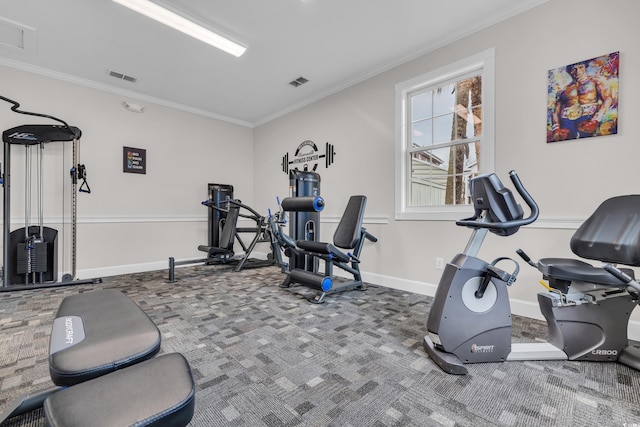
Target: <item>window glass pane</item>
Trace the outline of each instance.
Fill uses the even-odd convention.
[[[482,79],[481,75],[477,75],[472,77],[468,79],[468,84],[470,88],[470,100],[469,107],[475,107],[480,106],[482,101]]]
[[[446,172],[438,165],[442,162],[437,158],[426,155],[422,159],[418,159],[422,156],[414,156],[412,159],[411,194],[410,206],[425,206],[440,205],[444,204],[445,199],[446,181]]]
[[[470,143],[465,143],[447,147],[450,151],[446,159],[451,160],[447,169],[447,173],[457,175],[469,173],[473,172],[477,172],[477,157],[479,154],[479,143],[475,142]]]
[[[446,142],[451,141],[451,136],[453,128],[454,120],[454,113],[449,113],[449,114],[435,118],[433,123],[434,129],[434,143],[438,144]]]
[[[454,122],[452,130],[454,133],[451,140],[458,140],[467,138],[467,123],[468,111],[463,108],[465,107],[459,104],[456,106],[456,110]]]
[[[443,171],[447,172],[450,153],[450,147],[444,147],[431,150],[431,154],[434,159],[438,159],[438,164]]]
[[[443,151],[441,150],[426,150],[424,151],[414,152],[412,155],[412,174],[417,176],[424,174],[425,170],[429,171],[434,168],[446,171],[447,167],[447,159],[443,159],[437,156],[437,151]]]
[[[466,74],[456,80],[451,80],[449,75],[443,83],[426,86],[404,95],[404,104],[407,108],[405,119],[407,124],[402,140],[406,155],[402,169],[407,191],[404,195],[404,206],[418,208],[436,206],[469,205],[468,180],[479,173],[480,155],[483,133],[482,79],[480,74],[470,77]],[[409,214],[422,212],[419,208]],[[434,213],[446,211],[433,210]],[[492,118],[489,113],[487,120]],[[406,173],[409,166],[410,172]]]
[[[450,205],[464,205],[471,204],[471,200],[469,192],[469,188],[468,184],[470,179],[478,174],[474,174],[466,173],[465,174],[453,175],[446,175],[445,194],[445,204]]]
[[[436,116],[453,112],[454,103],[455,99],[455,85],[453,83],[442,87],[435,91],[434,92],[433,100],[434,107],[433,115]]]
[[[455,112],[456,115],[453,132],[455,140],[468,138],[478,136],[481,129],[480,122],[480,118],[472,114],[481,110],[481,89],[479,76],[470,78],[456,82],[456,89]]]
[[[473,107],[470,112],[472,116],[468,119],[471,120],[470,126],[471,126],[473,130],[473,134],[467,134],[473,136],[478,136],[478,137],[482,135],[482,106],[477,107]]]
[[[433,114],[432,111],[432,92],[428,91],[414,96],[411,99],[411,122],[427,118],[431,118]]]
[[[456,175],[460,175],[464,172],[465,168],[466,161],[468,157],[468,150],[469,148],[467,144],[462,144],[460,145],[456,145],[451,147],[451,151],[450,158],[453,160],[450,162],[449,173]]]
[[[431,120],[424,120],[412,124],[411,127],[412,146],[426,146],[433,145],[432,131],[433,121]]]
[[[425,150],[412,153],[411,162],[411,193],[410,206],[456,205],[470,203],[468,192],[468,179],[478,174],[478,165],[477,161],[479,142],[459,144],[447,147],[443,147],[432,150]]]

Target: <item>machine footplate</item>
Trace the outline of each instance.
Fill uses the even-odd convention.
[[[425,336],[423,342],[423,347],[430,357],[441,369],[447,373],[457,375],[464,375],[468,373],[468,371],[458,357],[453,354],[444,352],[436,348],[429,336]]]

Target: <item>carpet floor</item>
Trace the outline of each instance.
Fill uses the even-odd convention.
[[[564,361],[533,361],[467,365],[470,373],[464,376],[447,375],[435,365],[421,348],[432,298],[378,286],[332,295],[320,306],[305,301],[314,292],[302,287],[283,289],[279,287],[285,276],[275,267],[238,271],[205,265],[176,269],[177,283],[167,283],[166,270],[106,278],[102,284],[0,293],[0,411],[20,395],[51,386],[47,364],[49,332],[58,306],[65,296],[102,288],[119,288],[143,309],[162,331],[162,353],[180,352],[189,360],[196,384],[196,407],[191,426],[563,426],[640,426],[640,373],[620,364]],[[513,341],[528,341],[546,338],[546,325],[539,321],[513,316]],[[41,409],[9,420],[5,426],[46,426]]]

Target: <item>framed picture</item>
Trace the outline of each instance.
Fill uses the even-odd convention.
[[[609,54],[550,70],[548,74],[547,135],[547,143],[590,137],[616,134],[618,123],[618,100],[619,86],[618,81],[619,59],[619,52],[614,52]]]
[[[128,147],[123,147],[123,172],[128,173],[146,174],[146,150],[144,149]]]

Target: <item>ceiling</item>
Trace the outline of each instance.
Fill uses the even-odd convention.
[[[107,0],[21,0],[3,2],[0,12],[0,64],[52,76],[146,101],[194,112],[248,126],[258,125],[400,64],[454,40],[536,6],[548,0],[164,0],[164,4],[227,34],[249,48],[244,55],[236,58]],[[132,82],[109,76],[109,70],[138,79]],[[288,83],[302,76],[310,81],[295,88]]]

